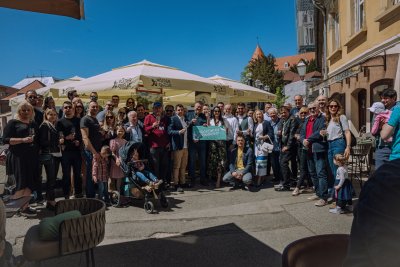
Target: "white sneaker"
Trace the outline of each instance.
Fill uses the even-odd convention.
[[[314,195],[307,198],[309,200],[317,200],[320,198],[316,195]]]
[[[300,194],[299,190],[300,189],[296,187],[292,193],[292,196],[298,196]]]
[[[329,212],[335,214],[343,214],[344,212],[340,207],[336,207],[336,208],[329,209]]]

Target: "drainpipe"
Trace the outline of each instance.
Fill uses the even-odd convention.
[[[323,65],[324,70],[323,77],[324,82],[327,81],[328,77],[328,71],[327,52],[327,21],[326,10],[324,4],[325,3],[321,3],[321,0],[312,0],[313,5],[322,13],[324,20],[323,39]],[[329,95],[329,86],[323,88],[323,90],[322,94],[328,97]]]

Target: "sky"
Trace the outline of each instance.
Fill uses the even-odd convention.
[[[128,65],[144,59],[205,77],[217,75],[237,80],[251,57],[258,42],[265,54],[271,53],[276,57],[295,55],[297,50],[295,20],[295,7],[294,0],[249,0],[245,1],[219,0],[186,1],[180,0],[149,0],[141,1],[119,0],[85,0],[85,20],[78,20],[67,17],[0,8],[0,85],[11,86],[27,76],[51,76],[62,79],[72,77],[76,75],[85,78],[105,72],[117,67]]]

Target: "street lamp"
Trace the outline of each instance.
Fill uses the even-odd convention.
[[[297,65],[297,71],[301,79],[302,80],[303,80],[306,73],[306,68],[307,68],[306,64],[302,61],[300,61]]]

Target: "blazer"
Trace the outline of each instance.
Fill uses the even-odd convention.
[[[188,128],[188,137],[187,135],[188,141],[189,143],[193,143],[193,126],[203,126],[203,124],[207,123],[207,121],[206,116],[202,113],[201,113],[197,116],[197,120],[195,124],[191,124],[191,120],[196,117],[196,114],[193,112],[191,112],[187,114],[186,119],[190,124]]]
[[[282,134],[280,139],[281,143],[281,148],[285,147],[284,146],[288,147],[288,150],[295,149],[297,144],[296,141],[295,136],[297,129],[299,125],[297,119],[292,116],[290,116],[285,122],[282,118],[281,120]]]
[[[126,131],[125,135],[125,139],[128,141],[131,141],[131,137],[132,131],[127,131],[127,130],[130,125],[129,121],[128,123],[125,124],[124,127]],[[137,124],[139,127],[140,132],[141,130],[142,136],[142,143],[144,142],[145,136],[145,132],[143,126],[143,124],[139,121],[138,120]]]
[[[306,118],[302,126],[302,128],[300,134],[300,140],[302,144],[304,140],[305,139],[309,140],[312,144],[312,152],[326,152],[328,143],[327,142],[323,142],[323,138],[320,134],[320,130],[321,130],[326,127],[325,118],[325,116],[321,113],[320,113],[314,122],[313,129],[313,133],[307,139],[306,136],[306,128],[310,117]]]
[[[268,121],[264,120],[262,123],[263,132],[262,133],[263,136],[268,135],[271,140],[272,144],[274,144],[275,138],[274,131],[270,121]],[[256,138],[256,133],[257,124],[259,123],[255,123],[253,129],[253,137]],[[265,141],[269,143],[269,140],[265,140]]]
[[[243,171],[243,175],[244,174],[251,172],[253,167],[254,155],[253,150],[249,147],[245,147],[243,151],[243,164],[245,168]],[[232,150],[230,160],[229,170],[231,173],[235,171],[237,169],[236,167],[236,163],[238,151],[238,149],[237,147]]]
[[[168,134],[170,135],[171,139],[171,150],[174,151],[178,150],[182,150],[184,145],[184,134],[180,134],[179,131],[183,129],[183,127],[180,118],[176,115],[172,117],[170,123],[168,127]],[[185,118],[186,123],[188,124],[188,123]]]

